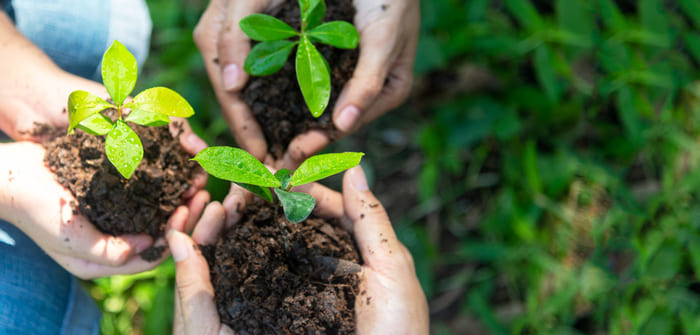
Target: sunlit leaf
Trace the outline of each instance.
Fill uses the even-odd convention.
[[[106,154],[108,159],[117,169],[124,178],[129,179],[141,161],[144,153],[142,144],[136,133],[123,121],[117,120],[115,127],[107,134],[105,145]]]
[[[307,32],[307,34],[312,40],[331,45],[338,48],[345,49],[352,49],[357,47],[359,40],[359,34],[353,25],[344,21],[334,21],[332,22],[324,23]]]
[[[98,113],[85,119],[78,124],[76,127],[90,134],[102,136],[107,134],[112,129],[114,125],[110,119],[102,114]]]
[[[358,165],[364,153],[354,152],[347,152],[343,153],[338,153],[324,154],[313,156],[303,162],[294,173],[290,181],[290,185],[297,186],[319,180],[343,171]]]
[[[281,185],[280,181],[259,161],[253,156],[247,152],[238,148],[226,147],[208,147],[198,153],[192,160],[196,161],[210,174],[218,178],[234,182],[254,185],[266,187],[277,187]]]
[[[260,41],[271,41],[282,40],[299,34],[296,31],[286,23],[272,16],[263,14],[256,13],[245,17],[238,24],[245,34],[253,40]]]
[[[286,218],[291,222],[295,223],[305,220],[311,213],[315,206],[315,200],[311,195],[297,192],[288,192],[278,188],[273,189],[278,197],[285,213]]]
[[[153,127],[161,126],[169,124],[170,120],[168,116],[144,110],[135,109],[131,111],[124,121],[132,122],[140,125],[147,126],[155,126]]]
[[[259,43],[252,48],[245,61],[244,66],[244,70],[251,75],[260,76],[268,75],[276,72],[282,68],[286,62],[296,42],[284,40]]]
[[[126,97],[133,91],[137,78],[137,63],[135,58],[127,49],[123,44],[115,40],[108,50],[105,53],[102,62],[102,72],[103,82],[106,88],[116,105],[120,106]]]
[[[296,56],[296,67],[297,79],[305,101],[311,113],[315,117],[319,117],[327,107],[330,96],[330,74],[323,57],[307,37],[303,36],[300,41]]]
[[[192,106],[178,93],[168,88],[162,87],[154,87],[141,92],[129,103],[124,106],[131,108],[135,111],[142,111],[170,116],[187,118],[195,113]]]
[[[73,92],[69,95],[68,104],[69,132],[81,122],[89,117],[106,109],[111,108],[116,108],[116,107],[97,96],[85,91],[78,90]]]

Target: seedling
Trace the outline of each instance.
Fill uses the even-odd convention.
[[[102,72],[103,82],[114,103],[110,103],[95,95],[85,91],[79,90],[71,93],[68,100],[69,134],[76,128],[80,129],[92,135],[106,136],[105,147],[106,156],[124,178],[129,179],[143,158],[143,145],[135,132],[124,121],[132,122],[144,126],[158,126],[167,125],[170,121],[169,116],[180,117],[188,117],[194,114],[194,110],[184,98],[174,91],[164,87],[157,87],[148,89],[135,96],[131,102],[123,103],[133,90],[137,79],[137,63],[134,56],[119,41],[115,41],[105,53],[102,60]],[[108,109],[116,109],[118,114],[116,122],[100,113]],[[123,118],[124,111],[130,109],[127,117]]]
[[[311,195],[299,192],[290,191],[291,187],[305,184],[322,179],[358,165],[364,154],[352,152],[316,155],[309,158],[305,161],[293,172],[286,169],[279,170],[274,175],[259,161],[255,157],[243,150],[230,147],[209,147],[199,152],[192,160],[198,161],[201,166],[210,174],[218,178],[233,182],[267,200],[274,203],[273,195],[269,188],[273,188],[288,220],[295,223],[302,221],[308,217],[315,206],[315,200]]]
[[[254,46],[244,62],[244,70],[251,75],[262,76],[272,74],[282,68],[294,47],[297,46],[295,67],[298,82],[307,106],[314,117],[319,117],[328,105],[330,94],[330,72],[328,63],[315,46],[315,41],[343,49],[351,49],[356,48],[359,41],[359,34],[353,25],[344,21],[334,21],[320,24],[326,13],[326,6],[324,0],[299,0],[301,15],[301,32],[297,31],[286,23],[274,17],[263,14],[252,14],[242,19],[239,24],[242,30],[253,40],[262,42]],[[297,41],[287,40],[293,37],[298,37]]]

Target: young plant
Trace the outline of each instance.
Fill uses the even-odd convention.
[[[141,161],[144,153],[143,146],[136,133],[124,121],[132,122],[144,126],[158,126],[167,125],[170,121],[169,116],[180,117],[188,117],[194,114],[194,110],[186,100],[176,92],[164,87],[157,87],[148,89],[138,94],[129,103],[123,103],[135,87],[137,76],[137,63],[134,56],[119,41],[115,41],[105,53],[102,60],[102,71],[103,83],[112,99],[112,104],[95,95],[85,91],[79,90],[71,93],[68,100],[69,134],[76,128],[80,129],[92,135],[106,136],[105,147],[106,156],[124,178],[129,179]],[[116,109],[118,114],[116,122],[100,113],[111,108]],[[131,109],[125,119],[123,114],[126,109]]]
[[[350,152],[333,154],[325,154],[313,156],[304,161],[294,173],[284,168],[273,174],[259,161],[255,157],[243,150],[230,147],[210,147],[203,150],[192,159],[196,161],[210,174],[218,178],[233,182],[265,199],[270,202],[275,202],[269,188],[273,188],[288,220],[295,223],[302,221],[307,218],[315,207],[315,201],[312,196],[304,193],[290,191],[291,187],[305,184],[319,180],[343,171],[359,164],[363,153]]]
[[[295,46],[297,46],[295,67],[298,82],[307,106],[314,117],[319,117],[328,105],[330,94],[330,72],[328,63],[315,46],[315,41],[343,49],[351,49],[356,48],[359,41],[359,34],[352,24],[342,21],[334,21],[320,24],[326,13],[326,8],[324,0],[298,0],[301,12],[301,32],[297,31],[281,20],[265,14],[253,14],[242,19],[239,24],[242,30],[253,40],[262,42],[253,47],[244,63],[244,70],[251,75],[262,76],[272,74],[281,69]],[[297,41],[287,40],[293,37],[298,37]]]

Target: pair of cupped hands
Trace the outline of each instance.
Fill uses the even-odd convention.
[[[70,204],[75,200],[71,193],[59,184],[43,162],[45,151],[30,131],[37,123],[66,127],[65,102],[70,92],[79,89],[108,97],[103,85],[62,72],[46,57],[40,57],[36,63],[20,70],[9,62],[0,65],[0,71],[16,79],[0,90],[4,103],[0,112],[0,128],[18,142],[0,145],[0,155],[7,158],[0,165],[5,191],[0,193],[1,217],[19,227],[58,263],[76,276],[86,278],[142,272],[154,268],[159,262],[146,262],[137,255],[151,246],[165,244],[163,238],[155,241],[148,235],[124,235],[116,237],[100,233],[84,216],[74,212]],[[358,328],[362,319],[368,330],[381,319],[384,329],[405,329],[407,315],[427,326],[427,309],[423,295],[416,279],[410,253],[397,241],[383,207],[365,208],[367,203],[378,203],[367,189],[360,167],[346,172],[343,195],[318,185],[307,186],[307,191],[317,199],[316,215],[342,218],[354,232],[363,258],[362,285],[375,297],[370,305],[358,305]],[[339,96],[332,119],[342,135],[348,134],[401,103],[410,91],[419,23],[418,0],[355,0],[357,13],[354,23],[360,34],[360,56],[353,76]],[[201,52],[224,117],[231,128],[237,143],[259,159],[279,168],[294,168],[310,154],[322,150],[330,141],[326,133],[312,130],[294,139],[282,159],[273,162],[267,155],[267,144],[256,120],[237,94],[249,77],[241,68],[250,49],[249,39],[237,25],[242,17],[279,5],[280,0],[212,0],[193,33],[195,41]],[[199,174],[194,178],[192,187],[184,194],[184,205],[177,208],[169,220],[167,240],[177,264],[178,302],[176,330],[186,333],[201,333],[201,322],[223,332],[231,331],[220,326],[212,298],[213,294],[205,261],[190,245],[214,243],[222,228],[236,223],[237,210],[249,196],[235,186],[222,204],[209,202],[209,194],[203,190],[207,175]],[[191,131],[184,120],[176,120],[184,125],[180,140],[184,149],[193,156],[207,145]],[[419,327],[402,333],[424,333]],[[379,243],[379,234],[390,243]],[[183,233],[194,231],[192,239]]]

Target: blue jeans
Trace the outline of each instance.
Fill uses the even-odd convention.
[[[19,31],[51,57],[56,64],[66,71],[89,79],[100,80],[101,75],[100,64],[102,55],[115,38],[123,43],[135,56],[140,69],[147,57],[151,27],[150,16],[143,0],[0,0],[0,8],[10,15]],[[0,334],[97,334],[99,330],[99,321],[101,314],[95,303],[82,288],[77,280],[45,254],[34,242],[8,222],[0,221]]]

